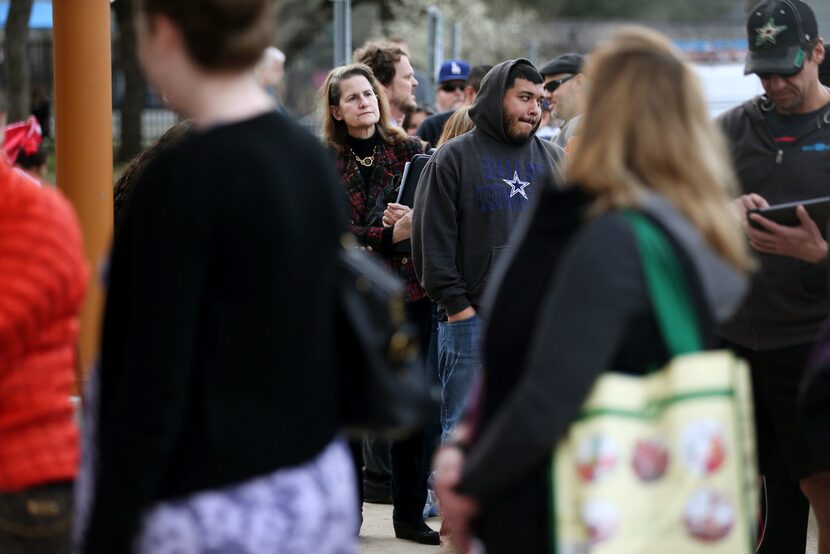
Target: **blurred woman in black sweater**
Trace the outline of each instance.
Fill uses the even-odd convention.
[[[193,119],[196,132],[158,156],[141,175],[114,240],[102,342],[92,502],[81,550],[104,553],[141,552],[327,553],[354,552],[357,521],[353,471],[347,446],[336,435],[338,424],[331,310],[338,238],[345,229],[345,212],[334,171],[316,140],[279,115],[254,78],[253,69],[261,52],[273,36],[269,0],[143,0],[139,17],[139,55],[148,80],[167,98],[172,108]]]

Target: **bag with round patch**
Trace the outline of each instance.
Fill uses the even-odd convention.
[[[748,554],[755,551],[757,480],[751,388],[747,364],[725,351],[704,351],[689,284],[665,234],[642,213],[626,212],[636,236],[651,303],[665,343],[672,358],[662,369],[640,376],[606,372],[597,381],[578,417],[555,449],[551,471],[552,544],[556,554]]]

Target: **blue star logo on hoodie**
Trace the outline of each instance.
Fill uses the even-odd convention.
[[[517,194],[519,194],[527,200],[528,198],[527,194],[525,190],[531,183],[529,182],[521,181],[517,171],[514,171],[514,175],[512,181],[507,179],[502,179],[506,185],[510,186],[511,190],[510,194],[510,198],[514,197]]]

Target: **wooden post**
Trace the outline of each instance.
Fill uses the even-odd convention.
[[[81,318],[81,338],[80,343],[81,367],[87,369],[97,356],[103,292],[98,271],[110,248],[113,220],[112,92],[110,10],[110,0],[53,0],[55,99],[55,129],[57,164],[56,179],[58,188],[70,199],[78,214],[83,232],[85,253],[92,270],[86,303]]]

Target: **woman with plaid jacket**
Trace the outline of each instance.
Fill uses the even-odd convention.
[[[349,214],[349,227],[363,249],[379,255],[389,267],[403,279],[406,285],[408,316],[420,327],[425,358],[431,331],[431,303],[416,277],[410,254],[399,245],[410,238],[412,212],[409,207],[394,203],[396,189],[406,163],[415,155],[424,152],[424,143],[390,124],[390,108],[384,91],[367,65],[353,64],[336,68],[329,73],[321,92],[324,111],[323,138],[335,157],[336,168],[347,195]],[[426,482],[428,471],[424,453],[425,436],[422,430],[407,438],[393,444],[391,449],[393,484],[394,523],[396,537],[426,544],[439,544],[438,533],[430,529],[423,521],[422,514],[426,499]],[[355,444],[353,448],[362,500],[362,453],[359,445]]]

